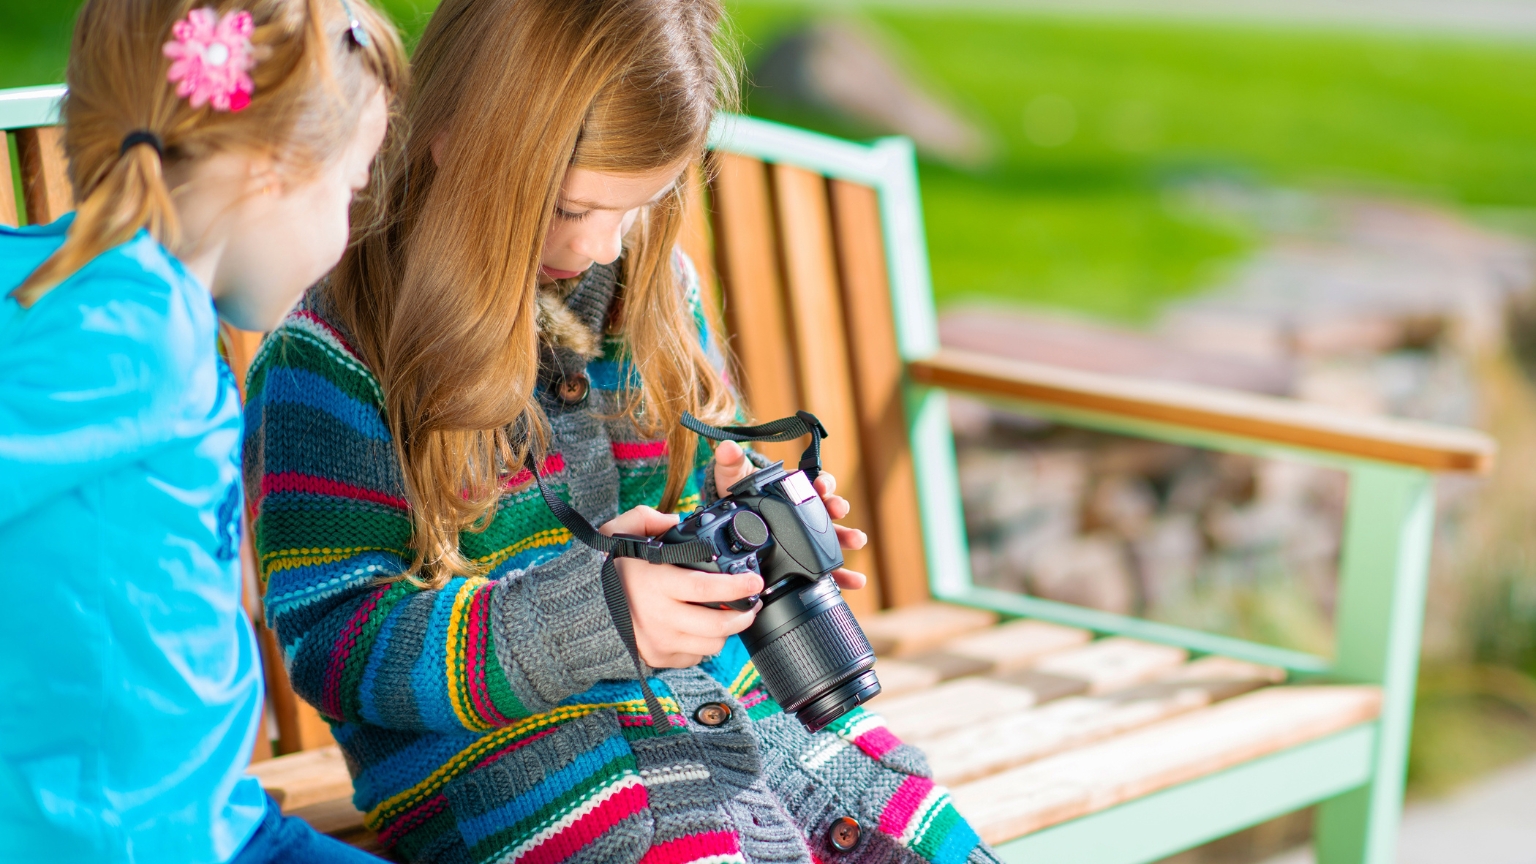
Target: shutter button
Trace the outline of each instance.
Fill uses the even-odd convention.
[[[718,727],[730,719],[732,712],[729,706],[716,702],[702,704],[695,712],[694,719],[700,724],[709,727]]]
[[[556,389],[559,399],[566,405],[578,405],[584,403],[589,396],[591,385],[590,379],[586,372],[569,374],[557,383]]]
[[[845,816],[833,822],[828,835],[830,843],[837,851],[844,852],[850,851],[856,847],[861,837],[861,827],[855,819]]]

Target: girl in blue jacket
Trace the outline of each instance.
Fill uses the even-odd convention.
[[[403,51],[391,26],[359,0],[89,0],[79,15],[68,68],[63,140],[78,210],[48,225],[0,229],[0,551],[10,571],[0,625],[9,647],[0,658],[0,862],[113,862],[340,861],[367,857],[283,818],[245,771],[262,707],[261,663],[240,601],[241,415],[235,381],[216,349],[219,319],[249,331],[274,328],[303,290],[335,265],[346,244],[352,196],[368,185],[392,104],[405,83]]]

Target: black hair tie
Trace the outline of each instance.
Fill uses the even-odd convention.
[[[127,154],[130,149],[141,144],[146,144],[152,147],[158,156],[163,159],[164,155],[164,145],[162,139],[156,134],[147,130],[135,130],[125,136],[120,146],[120,157]]]

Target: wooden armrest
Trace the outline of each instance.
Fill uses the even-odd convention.
[[[1297,401],[1184,384],[1122,377],[1042,365],[953,349],[942,349],[929,358],[908,363],[908,372],[916,382],[984,397],[1012,399],[1243,437],[1248,439],[1440,471],[1488,472],[1492,466],[1497,445],[1481,432],[1384,417],[1351,416],[1326,407]]]

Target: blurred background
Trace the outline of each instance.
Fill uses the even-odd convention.
[[[946,344],[1097,371],[1152,376],[1313,400],[1346,412],[1385,413],[1484,429],[1500,440],[1500,467],[1490,478],[1443,480],[1402,861],[1462,861],[1470,831],[1488,839],[1478,861],[1536,861],[1528,820],[1536,794],[1536,293],[1536,0],[900,0],[808,3],[729,0],[735,39],[749,71],[743,111],[847,137],[905,134],[917,141],[931,264]],[[960,401],[953,409],[973,562],[978,582],[1327,653],[1345,481],[1327,470],[1083,433]],[[7,0],[0,12],[0,87],[61,82],[75,1]],[[1178,857],[1178,862],[1304,860],[1310,818],[1303,812]],[[434,0],[382,0],[411,39],[420,33]]]

